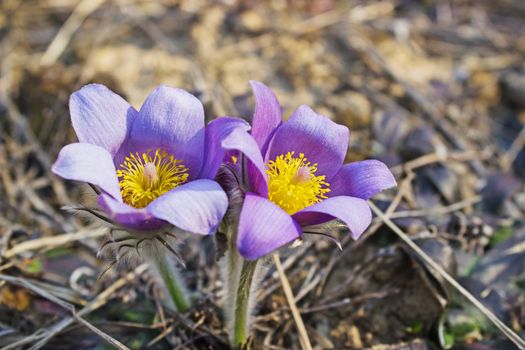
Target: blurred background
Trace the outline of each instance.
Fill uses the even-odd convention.
[[[111,349],[104,337],[112,337],[131,349],[228,349],[221,309],[223,297],[212,237],[186,240],[183,251],[188,267],[183,272],[199,300],[193,311],[183,315],[163,310],[157,286],[140,265],[111,270],[101,279],[96,279],[109,263],[95,256],[105,233],[97,224],[60,210],[61,206],[92,201],[90,190],[52,175],[49,169],[62,145],[76,141],[69,119],[68,98],[73,91],[90,82],[104,83],[139,108],[150,91],[161,83],[190,90],[203,102],[209,120],[223,114],[251,119],[254,103],[247,80],[263,81],[277,93],[286,115],[303,103],[351,129],[347,161],[378,157],[392,167],[400,186],[375,198],[375,202],[430,255],[515,331],[522,334],[525,323],[525,231],[524,221],[525,132],[525,2],[518,0],[411,1],[407,0],[363,1],[316,0],[312,1],[88,0],[0,0],[0,346],[4,349]],[[283,262],[314,349],[511,349],[515,348],[468,302],[419,260],[382,222],[376,219],[363,239],[353,243],[345,232],[334,232],[344,247],[342,253],[330,240],[307,239],[302,246],[283,251]],[[254,349],[299,349],[299,337],[277,275],[271,265],[257,296],[260,307],[254,320]]]

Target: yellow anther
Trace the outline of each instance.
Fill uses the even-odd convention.
[[[301,152],[298,157],[294,157],[295,152],[288,152],[267,163],[267,167],[269,199],[278,205],[288,213],[293,214],[306,207],[310,206],[327,198],[325,194],[330,191],[324,175],[316,176],[317,168],[317,164],[311,164]]]
[[[186,182],[189,176],[187,168],[178,160],[161,149],[157,149],[152,155],[151,150],[141,154],[137,153],[131,153],[124,161],[117,172],[120,184],[121,194],[125,203],[137,208],[144,208],[155,199],[165,193]]]

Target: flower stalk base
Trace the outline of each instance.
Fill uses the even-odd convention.
[[[190,307],[190,303],[186,294],[186,289],[183,284],[175,265],[175,261],[165,252],[159,251],[153,258],[154,264],[152,267],[161,279],[167,292],[178,312],[186,312]]]
[[[249,326],[250,309],[249,306],[252,289],[253,279],[257,265],[257,260],[251,261],[244,260],[243,263],[236,295],[234,318],[233,346],[238,349],[242,349],[247,345]]]

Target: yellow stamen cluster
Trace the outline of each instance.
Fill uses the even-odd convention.
[[[151,150],[141,154],[137,153],[131,153],[124,161],[117,172],[120,184],[121,194],[125,203],[136,208],[143,208],[163,194],[186,182],[189,176],[187,168],[178,160],[161,149],[157,149],[153,154]]]
[[[327,198],[326,195],[330,190],[324,176],[315,176],[317,169],[317,164],[311,164],[301,152],[298,158],[294,156],[295,152],[289,152],[285,155],[281,155],[270,161],[267,164],[268,185],[269,199],[283,209],[289,214],[293,214],[306,207],[310,206]]]

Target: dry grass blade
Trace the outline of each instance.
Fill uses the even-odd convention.
[[[20,286],[32,291],[37,294],[74,313],[75,311],[74,306],[71,304],[62,300],[43,288],[40,287],[32,283],[32,281],[28,279],[11,276],[2,274],[0,274],[0,280],[6,281],[6,282]]]
[[[435,208],[416,210],[400,211],[393,213],[389,216],[392,219],[411,217],[425,216],[430,215],[443,215],[460,210],[466,207],[477,203],[481,201],[482,197],[479,195],[477,195],[447,206],[433,207]]]
[[[159,84],[184,89],[201,101],[207,123],[215,116],[230,115],[251,122],[260,96],[251,90],[247,80],[258,80],[272,90],[282,107],[281,115],[286,121],[302,103],[352,131],[345,163],[374,158],[396,166],[390,168],[398,182],[397,191],[382,192],[373,202],[441,266],[468,272],[472,285],[489,285],[480,295],[450,273],[517,334],[525,339],[524,291],[515,286],[525,275],[518,263],[525,248],[524,206],[525,156],[525,73],[522,66],[525,44],[521,34],[525,15],[524,0],[450,2],[446,1],[404,2],[397,0],[347,2],[341,1],[230,1],[46,0],[42,1],[0,0],[0,209],[0,285],[5,283],[7,301],[0,306],[0,328],[10,334],[0,336],[0,348],[20,349],[73,348],[80,343],[123,348],[103,332],[127,345],[148,348],[213,349],[229,348],[220,307],[226,293],[219,258],[225,253],[211,254],[213,241],[177,233],[177,237],[164,232],[130,236],[113,221],[97,232],[100,222],[109,220],[95,198],[102,193],[95,185],[66,182],[50,170],[62,147],[78,139],[68,106],[70,95],[89,82],[103,84],[138,109]],[[307,228],[302,245],[281,253],[281,271],[274,270],[261,281],[252,346],[265,349],[308,348],[301,337],[308,336],[314,348],[405,348],[440,347],[434,333],[436,320],[442,319],[458,347],[514,348],[504,334],[484,330],[465,334],[463,324],[479,326],[477,314],[470,313],[471,301],[455,304],[443,316],[441,276],[398,238],[392,243],[385,218],[376,216],[363,238],[355,243],[339,223]],[[191,313],[184,315],[165,312],[154,278],[126,280],[118,270],[159,252],[188,264],[185,274],[199,295]],[[152,331],[115,321],[130,318],[112,303],[157,315],[160,321]],[[28,293],[52,308],[17,310],[17,298]],[[226,163],[223,178],[242,182],[253,173],[238,174],[238,164]],[[234,241],[226,232],[216,237],[225,250]],[[353,314],[357,321],[349,324],[346,310],[364,310]],[[438,285],[429,284],[427,273],[440,277]],[[407,267],[405,251],[418,260]],[[115,108],[109,98],[100,110]],[[178,250],[179,240],[191,241]],[[280,306],[275,310],[275,296],[280,296]],[[331,242],[344,249],[340,254]],[[315,250],[316,259],[306,257]],[[418,337],[419,344],[406,341]],[[297,331],[303,321],[305,332]]]
[[[83,316],[99,308],[108,302],[109,298],[118,290],[144,272],[145,272],[148,266],[147,264],[141,264],[134,271],[130,272],[123,277],[119,279],[102,292],[82,309],[76,313],[75,318],[71,318],[63,320],[56,324],[45,332],[43,338],[38,341],[34,346],[29,349],[36,350],[44,346],[50,339],[70,325],[75,319]],[[111,344],[118,348],[123,349],[129,349],[117,341],[117,343]]]
[[[82,318],[78,317],[77,320],[84,325],[103,339],[107,342],[115,347],[115,348],[123,350],[128,350],[130,349],[117,340],[106,333],[102,331],[89,322],[85,320]]]
[[[10,258],[22,252],[44,249],[49,250],[49,249],[64,245],[68,243],[89,238],[93,238],[103,236],[108,230],[104,228],[97,229],[83,230],[77,232],[60,235],[52,237],[46,237],[23,242],[6,251],[2,256],[6,258]]]
[[[41,296],[68,310],[73,314],[73,318],[67,318],[72,321],[74,318],[112,345],[119,349],[126,350],[128,348],[117,340],[110,336],[82,318],[80,315],[76,314],[75,307],[71,304],[62,300],[46,290],[38,286],[27,279],[5,275],[0,275],[0,279],[10,283],[18,285],[28,289]],[[41,341],[40,341],[30,349],[39,349]],[[4,348],[2,350],[11,349],[11,345]],[[29,337],[23,340],[30,340],[33,338]],[[41,332],[36,334],[42,334]]]
[[[41,62],[42,66],[49,66],[55,63],[69,43],[73,34],[80,26],[85,19],[101,5],[106,1],[104,0],[84,0],[76,6],[73,12],[64,24],[42,57]]]
[[[283,289],[289,305],[299,333],[299,337],[301,344],[302,348],[307,350],[311,350],[312,348],[308,335],[306,328],[302,319],[299,311],[295,303],[295,300],[292,289],[286,276],[278,254],[277,253],[272,256],[278,273],[280,278]]]
[[[502,169],[508,171],[517,157],[519,153],[525,146],[525,128],[523,128],[519,134],[513,142],[510,147],[507,151],[501,158],[500,162]]]
[[[506,325],[492,312],[450,275],[437,263],[416,244],[412,241],[408,235],[406,234],[381,211],[373,202],[369,201],[369,204],[374,213],[406,244],[435,272],[440,275],[477,308],[506,336],[520,349],[525,350],[525,342],[522,338]]]
[[[40,330],[34,334],[18,341],[5,347],[0,350],[11,350],[18,349],[24,345],[36,342],[30,349],[35,350],[39,349],[46,345],[51,339],[70,325],[76,320],[85,325],[112,345],[119,349],[127,350],[128,348],[120,342],[101,331],[81,318],[84,316],[106,304],[109,299],[117,290],[121,288],[141,274],[147,269],[147,264],[142,264],[133,271],[116,281],[91,301],[82,309],[75,313],[72,305],[68,307],[69,304],[59,300],[59,304],[71,310],[74,316],[63,319],[49,328]],[[38,289],[31,289],[40,294]],[[49,299],[55,301],[54,295]],[[24,281],[24,287],[28,281]],[[8,278],[13,279],[13,277],[7,276]]]
[[[41,290],[46,292],[57,298],[58,301],[62,301],[73,304],[83,306],[87,304],[87,301],[83,298],[76,292],[70,288],[58,285],[45,282],[35,279],[30,279],[0,274],[0,280],[4,280],[7,282],[20,285],[22,287],[30,289],[34,287],[40,288]],[[64,305],[61,306],[68,308]]]

